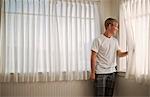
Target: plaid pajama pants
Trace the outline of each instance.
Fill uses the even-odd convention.
[[[114,84],[115,86],[116,73],[112,73],[108,74],[96,74],[95,85],[94,83],[95,87],[95,96],[98,97],[112,97],[113,96]]]

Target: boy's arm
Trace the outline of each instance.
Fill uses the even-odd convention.
[[[91,57],[91,71],[90,78],[91,80],[95,80],[95,71],[96,61],[96,57],[97,53],[93,51],[92,50]]]
[[[121,50],[117,50],[117,56],[122,57],[129,55],[128,54],[127,50],[126,52],[121,52]]]

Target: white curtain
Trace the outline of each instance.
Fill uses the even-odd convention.
[[[150,82],[150,0],[121,0],[120,3],[120,44],[125,47],[129,50],[129,54],[127,60],[127,62],[122,62],[121,66],[123,63],[127,63],[126,79],[127,78],[135,79],[138,82],[145,84],[149,84]]]
[[[16,82],[31,82],[44,81],[67,80],[84,80],[88,79],[88,75],[90,70],[90,48],[92,40],[96,37],[97,33],[100,33],[99,16],[99,1],[87,0],[2,0],[1,18],[0,47],[0,80],[3,82],[15,81]]]

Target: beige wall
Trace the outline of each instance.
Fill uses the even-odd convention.
[[[150,85],[149,88],[148,92],[149,90],[149,97],[150,97]]]
[[[9,96],[18,97],[16,96],[22,97],[26,96],[27,97],[47,97],[94,97],[94,91],[93,82],[89,80],[90,81],[66,81],[58,82],[40,83],[6,83],[1,85],[1,96],[3,97],[3,96],[7,97]],[[131,80],[127,80],[122,76],[118,76],[116,81],[116,85],[114,93],[114,97],[123,97],[121,96],[127,97],[131,96],[138,97],[148,97],[149,95],[149,91],[148,86],[146,86],[138,84]]]
[[[100,4],[101,14],[101,22],[102,32],[105,30],[104,25],[104,21],[108,18],[110,17],[118,19],[119,17],[119,5],[118,7],[119,3],[119,0],[100,0],[101,4],[100,2],[101,6]]]
[[[123,96],[127,97],[131,96],[134,97],[132,96],[137,97],[148,97],[149,95],[149,86],[144,85],[137,83],[136,82],[132,80],[128,80],[123,77],[125,76],[122,76],[118,75],[117,77],[115,89],[114,93],[115,97],[119,97]]]
[[[1,23],[1,9],[0,11],[0,25]],[[1,82],[0,84],[0,97],[1,97]],[[1,7],[1,0],[0,1],[0,9]]]
[[[41,83],[10,83],[2,84],[2,97],[4,96],[5,97],[93,97],[93,83],[90,81],[63,81],[61,82],[57,82]]]
[[[101,15],[100,13],[101,17],[100,20],[101,18],[101,27],[102,29],[101,30],[103,34],[105,28],[104,27],[104,23],[105,19],[113,15],[111,15],[112,13],[112,12],[110,8],[112,7],[111,1],[112,2],[111,0],[100,0],[101,4],[100,2],[100,11]]]
[[[1,88],[2,90],[1,84],[0,82],[0,97],[1,97],[2,93],[1,95]]]

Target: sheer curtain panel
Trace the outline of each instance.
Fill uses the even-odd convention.
[[[121,25],[120,30],[120,44],[122,44],[126,45],[129,51],[129,54],[127,60],[127,67],[126,78],[130,78],[135,80],[140,83],[147,84],[149,84],[150,82],[150,0],[120,0],[120,27]]]
[[[2,0],[1,16],[0,43],[0,78],[1,82],[7,82],[11,81],[18,82],[29,82],[65,80],[87,80],[90,69],[90,48],[92,40],[95,38],[97,33],[100,33],[99,16],[99,1],[87,0]]]

